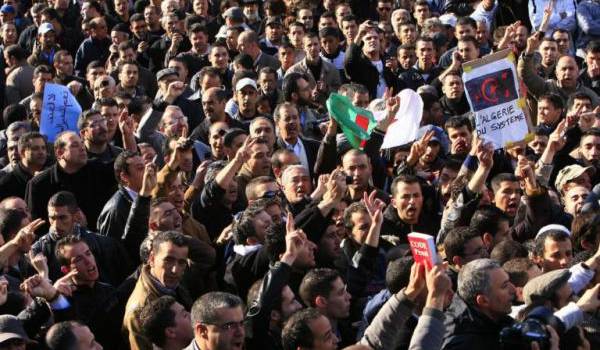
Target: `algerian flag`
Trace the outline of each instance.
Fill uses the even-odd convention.
[[[371,111],[354,106],[347,97],[336,93],[332,93],[326,102],[329,115],[335,119],[353,148],[362,149],[370,136],[377,123]]]

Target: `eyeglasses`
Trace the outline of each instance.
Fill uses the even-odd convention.
[[[279,190],[277,191],[268,191],[264,192],[262,196],[259,198],[265,199],[269,199],[276,198],[281,195],[281,191]]]
[[[203,324],[207,325],[211,325],[216,327],[223,331],[230,331],[234,329],[244,328],[247,320],[243,319],[242,321],[236,321],[228,322],[223,324],[205,323]]]

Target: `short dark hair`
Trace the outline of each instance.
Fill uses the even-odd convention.
[[[516,258],[505,262],[502,266],[505,271],[509,276],[510,282],[517,287],[524,287],[529,279],[528,271],[533,265],[534,267],[534,262],[527,258]]]
[[[17,209],[0,209],[0,233],[6,243],[20,230],[23,219],[27,218],[29,216],[24,211]]]
[[[105,67],[104,63],[98,60],[94,60],[89,63],[86,68],[86,73],[89,73],[90,70],[97,68],[101,68],[105,69]]]
[[[463,258],[465,253],[465,246],[467,242],[474,238],[481,237],[480,233],[476,229],[466,226],[461,226],[453,228],[449,231],[445,238],[443,243],[446,256],[447,260],[451,262],[453,258],[457,256]]]
[[[45,340],[46,344],[50,350],[60,350],[73,349],[77,348],[78,341],[77,337],[73,331],[74,326],[83,326],[82,324],[76,321],[64,321],[55,324],[51,327],[46,335]]]
[[[244,210],[239,218],[233,223],[232,228],[232,232],[234,240],[237,245],[245,245],[248,238],[256,236],[256,231],[254,225],[254,221],[255,217],[266,209],[253,203]]]
[[[588,93],[581,91],[574,93],[570,95],[568,100],[567,103],[567,109],[569,110],[574,106],[575,100],[587,100],[593,104],[593,99]]]
[[[78,119],[77,124],[78,129],[83,129],[87,127],[89,121],[93,116],[100,115],[100,111],[93,109],[88,109],[83,112]]]
[[[251,70],[253,69],[254,61],[250,55],[244,53],[240,53],[234,57],[233,62],[235,64],[242,66],[244,69]]]
[[[355,202],[349,205],[344,211],[343,219],[344,225],[345,227],[350,229],[353,227],[352,218],[352,214],[357,213],[366,213],[368,216],[368,210],[365,205],[362,201],[358,201],[360,202]]]
[[[161,244],[168,242],[180,247],[188,247],[188,242],[186,238],[182,233],[175,231],[165,231],[163,232],[159,232],[154,238],[152,242],[152,250],[154,253],[158,253]]]
[[[504,182],[517,182],[519,181],[517,177],[514,174],[510,173],[500,173],[493,177],[491,181],[491,186],[494,193],[496,193],[500,188],[501,183]]]
[[[411,270],[414,260],[412,256],[408,256],[395,259],[389,263],[386,270],[385,281],[386,287],[392,294],[396,294],[403,288],[407,286],[409,282]]]
[[[458,42],[470,42],[477,48],[479,48],[479,43],[475,37],[473,36],[465,36],[458,40]]]
[[[308,79],[305,74],[295,72],[291,72],[284,77],[283,82],[282,88],[284,95],[284,100],[288,102],[292,102],[292,94],[297,93],[299,89],[298,82],[299,79],[304,79],[308,81]]]
[[[96,100],[96,105],[97,103],[98,107],[118,107],[118,104],[114,98],[113,98],[107,97],[109,98],[103,98]]]
[[[396,177],[393,181],[391,187],[392,196],[395,196],[397,192],[397,188],[399,183],[413,184],[416,183],[420,185],[420,182],[418,178],[414,175],[405,174],[401,174]]]
[[[18,141],[18,148],[19,152],[21,152],[31,147],[31,142],[35,139],[39,138],[45,141],[46,143],[46,137],[40,133],[38,132],[32,131],[34,132],[28,132],[20,136],[19,140]]]
[[[134,152],[130,150],[125,150],[119,154],[116,158],[114,164],[114,171],[115,177],[118,183],[122,183],[120,177],[121,173],[129,174],[127,161],[134,157],[139,156],[139,152]]]
[[[175,314],[170,308],[177,302],[173,296],[164,295],[159,298],[146,303],[141,309],[139,315],[141,329],[143,334],[150,339],[152,343],[164,348],[165,340],[165,330],[166,328],[175,326]]]
[[[317,268],[309,271],[303,278],[299,288],[299,294],[305,305],[315,307],[315,298],[319,296],[328,297],[332,290],[332,285],[340,276],[339,272],[336,270],[328,268]]]
[[[46,8],[42,10],[40,14],[43,16],[46,16],[50,18],[48,19],[55,20],[60,18],[58,11],[55,9],[50,7],[46,7]]]
[[[582,243],[586,242],[594,246],[598,246],[600,235],[600,215],[596,212],[591,211],[589,212],[583,212],[576,216],[573,220],[571,227],[574,250],[578,251],[584,250],[583,249]]]
[[[210,292],[203,295],[194,302],[191,313],[192,325],[193,327],[197,324],[215,324],[219,322],[217,310],[223,308],[230,308],[243,307],[243,301],[236,295],[224,292]]]
[[[498,228],[500,223],[504,221],[509,222],[509,217],[501,210],[495,206],[491,205],[487,205],[477,209],[473,215],[470,222],[470,227],[473,228],[482,234],[486,232],[491,234],[494,238],[498,232]]]
[[[27,51],[18,45],[16,43],[5,48],[5,51],[8,57],[14,57],[18,62],[25,60],[27,57]]]
[[[545,243],[547,239],[558,242],[569,241],[571,240],[569,234],[563,231],[554,229],[550,229],[540,234],[536,237],[534,241],[533,252],[534,256],[539,257],[543,257],[545,248]]]
[[[499,243],[495,245],[490,254],[490,258],[496,261],[501,264],[505,263],[505,262],[515,258],[527,258],[529,254],[527,248],[520,243],[516,241],[512,240],[504,240]]]
[[[197,33],[201,32],[207,35],[209,35],[208,29],[207,29],[206,25],[205,25],[201,23],[194,23],[189,27],[188,32],[188,36],[191,36],[192,33]]]
[[[60,239],[56,244],[54,253],[56,258],[58,262],[61,266],[66,266],[70,265],[70,261],[64,256],[63,252],[63,248],[67,246],[72,246],[79,243],[85,243],[87,246],[87,242],[83,240],[80,236],[74,235],[69,235]]]
[[[60,191],[51,196],[48,202],[48,207],[67,207],[71,213],[75,213],[79,208],[76,198],[72,192],[64,191]]]
[[[310,327],[309,323],[323,316],[317,309],[311,308],[306,308],[295,313],[289,318],[284,327],[282,334],[282,344],[284,350],[296,350],[300,347],[307,348],[312,348],[314,344],[314,336]]]
[[[53,78],[54,76],[54,69],[51,67],[47,65],[38,65],[34,70],[33,74],[34,78],[40,74],[51,74]]]
[[[586,53],[600,53],[600,41],[598,40],[593,40],[589,42],[588,43],[586,47]]]
[[[461,116],[452,116],[454,117],[450,117],[446,122],[445,121],[444,128],[446,131],[450,128],[457,129],[466,126],[469,131],[471,132],[473,131],[473,127],[471,122],[467,117]]]
[[[564,101],[560,95],[552,93],[548,93],[543,95],[538,98],[538,101],[544,100],[549,102],[555,107],[553,108],[562,109],[564,108]]]
[[[456,26],[461,25],[469,25],[475,29],[477,28],[477,22],[472,18],[468,16],[463,16],[465,17],[459,17],[456,22]]]
[[[133,22],[144,21],[145,21],[144,15],[141,13],[134,13],[129,19],[129,23],[132,24]]]

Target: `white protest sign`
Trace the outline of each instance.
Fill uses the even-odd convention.
[[[57,135],[66,130],[78,131],[77,125],[77,121],[82,111],[81,107],[67,86],[57,84],[47,83],[45,84],[42,110],[40,120],[40,133],[47,136],[49,142],[54,142]]]
[[[462,76],[468,101],[475,116],[475,128],[478,135],[487,142],[491,142],[495,149],[502,148],[515,142],[524,140],[529,132],[527,118],[522,108],[524,103],[519,94],[519,89],[513,54],[508,49],[462,65],[464,71]]]
[[[420,96],[414,91],[410,89],[403,89],[398,95],[400,98],[400,106],[393,123],[388,128],[382,144],[381,149],[387,149],[407,144],[416,140],[422,117],[423,111],[423,102]],[[382,118],[378,114],[387,112],[380,112],[374,113],[375,119]]]

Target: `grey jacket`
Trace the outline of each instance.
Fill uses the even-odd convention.
[[[402,327],[411,315],[415,304],[407,298],[402,292],[393,295],[382,307],[366,330],[364,336],[361,338],[360,343],[367,346],[374,350],[379,350],[396,349],[401,332],[397,332],[398,328]]]
[[[437,350],[441,349],[443,339],[445,332],[444,320],[445,318],[444,313],[439,310],[431,308],[424,308],[412,336],[409,346],[409,350]]]
[[[329,93],[337,91],[341,84],[341,80],[339,72],[334,65],[330,63],[323,59],[321,59],[321,68],[320,75],[317,77],[313,76],[313,75],[307,64],[306,57],[299,62],[290,67],[286,72],[286,75],[293,73],[300,73],[305,75],[308,77],[308,81],[311,87],[314,87],[316,85],[316,81],[320,80],[324,82],[328,93],[325,95],[329,95]]]

